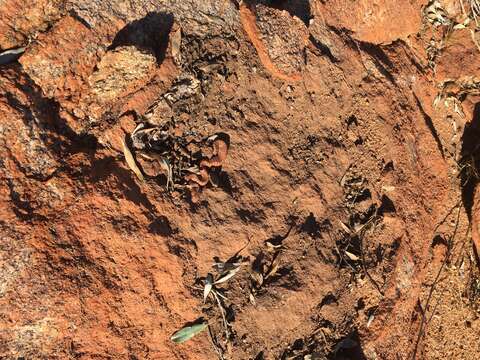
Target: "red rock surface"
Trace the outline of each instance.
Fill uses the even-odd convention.
[[[473,13],[461,11],[450,2],[440,2],[452,24],[466,24],[464,28],[436,24],[425,17],[426,1],[409,1],[401,6],[395,1],[222,1],[55,1],[17,2],[1,1],[0,49],[27,47],[20,60],[0,66],[0,359],[214,359],[218,355],[206,331],[180,346],[169,339],[176,330],[199,318],[207,319],[227,359],[476,359],[479,352],[480,276],[472,235],[477,242],[478,211],[479,65]],[[146,169],[147,180],[141,183],[125,162],[121,141],[143,121],[159,126],[171,122],[176,135],[195,138],[218,134],[228,136],[228,156],[199,195],[199,202],[193,205],[187,192],[168,192],[153,167]],[[225,261],[240,250],[245,262],[238,274],[218,287],[223,288],[231,338],[225,341],[222,316],[212,295],[203,303],[203,281],[218,259]],[[254,281],[257,267],[263,268],[263,285],[255,287]],[[216,155],[207,147],[206,158]]]

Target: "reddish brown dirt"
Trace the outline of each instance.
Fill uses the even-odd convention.
[[[479,31],[468,1],[439,0],[434,14],[430,2],[377,0],[191,1],[122,1],[112,0],[16,1],[0,1],[0,50],[25,46],[25,53],[17,60],[0,66],[0,359],[382,359],[477,359],[480,352],[479,197],[480,80]],[[141,183],[129,168],[122,152],[122,139],[144,121],[156,125],[171,121],[178,136],[205,137],[218,133],[228,136],[228,154],[192,203],[188,192],[168,192],[156,166],[143,164],[147,180]],[[244,263],[234,278],[216,286],[223,295],[229,335],[225,334],[221,312],[212,293],[203,304],[203,281],[216,261],[225,261],[239,251]],[[208,320],[217,350],[206,331],[180,346],[169,339],[175,331],[200,318]],[[205,158],[214,163],[221,153],[215,148]]]

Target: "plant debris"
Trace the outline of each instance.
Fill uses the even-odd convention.
[[[205,282],[204,293],[204,302],[205,302],[209,294],[212,289],[213,285],[213,278],[212,274],[209,273],[206,278]]]
[[[431,1],[425,10],[425,14],[429,22],[436,26],[445,25],[449,25],[451,22],[446,12],[443,8],[441,4],[438,0],[433,0],[435,1]]]
[[[272,251],[273,249],[269,247],[268,249],[268,253],[260,252],[257,256],[255,260],[252,264],[250,274],[250,285],[249,300],[253,305],[257,304],[255,298],[259,292],[261,292],[265,285],[274,280],[272,280],[277,273],[280,267],[281,254],[281,250],[279,247],[273,254]],[[267,258],[271,259],[269,265]]]
[[[144,178],[142,173],[137,164],[133,155],[124,139],[122,139],[123,152],[128,166],[135,174],[140,181],[144,181]]]
[[[196,324],[189,326],[187,326],[179,330],[172,335],[171,340],[176,343],[182,343],[190,339],[206,329],[208,327],[208,323],[207,322],[204,322]]]
[[[234,268],[230,270],[227,272],[217,280],[213,283],[216,285],[220,284],[227,281],[235,275],[240,269],[240,265],[239,265]]]
[[[165,185],[167,192],[177,192],[184,193],[189,192],[193,203],[198,202],[201,190],[209,184],[211,172],[221,167],[227,158],[228,148],[228,136],[224,134],[216,134],[202,139],[194,130],[183,130],[175,125],[175,121],[169,121],[159,126],[153,126],[147,122],[140,123],[131,134],[131,148],[124,142],[123,150],[129,167],[134,171],[138,178],[143,181],[144,173],[150,178],[160,179]]]
[[[216,277],[209,272],[205,279],[205,284],[203,290],[204,303],[208,303],[204,308],[210,319],[209,332],[211,341],[214,348],[220,359],[225,359],[224,355],[231,344],[232,336],[232,327],[229,321],[233,310],[227,303],[229,300],[224,294],[225,290],[218,287],[218,285],[224,284],[235,276],[241,270],[242,266],[249,263],[247,258],[245,258],[239,254],[248,246],[250,240],[246,245],[226,261],[224,262],[216,257],[212,267],[217,273]],[[216,307],[219,311],[221,319],[220,325],[222,330],[216,333],[214,329],[217,322],[212,321],[212,316],[218,319],[218,316],[212,312]],[[213,307],[207,301],[210,294],[213,299]]]
[[[348,256],[350,260],[355,261],[361,260],[360,259],[360,258],[354,254],[346,250],[344,251],[347,256]]]

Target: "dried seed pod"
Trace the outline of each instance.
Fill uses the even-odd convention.
[[[222,166],[223,162],[226,160],[228,152],[228,147],[224,140],[216,139],[213,144],[214,152],[215,155],[210,159],[205,159],[200,162],[200,167],[215,167]]]
[[[209,179],[209,175],[206,169],[205,170],[204,168],[199,170],[199,174],[191,174],[186,176],[185,178],[187,181],[194,182],[201,186],[204,186],[208,184]]]

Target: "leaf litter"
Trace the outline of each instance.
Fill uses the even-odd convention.
[[[213,285],[213,276],[209,273],[206,278],[205,282],[204,293],[204,302],[205,302],[212,289]]]
[[[138,178],[148,180],[154,180],[165,186],[166,192],[176,199],[190,195],[191,202],[195,203],[199,201],[202,190],[210,185],[214,187],[218,186],[218,178],[223,165],[227,158],[230,139],[228,134],[209,131],[204,124],[199,124],[195,118],[185,118],[180,115],[185,113],[179,110],[190,103],[198,101],[202,97],[201,88],[201,82],[194,73],[182,72],[174,82],[168,91],[147,109],[146,113],[137,119],[137,125],[128,138],[128,142],[124,144],[123,149],[128,165]],[[181,62],[181,52],[182,32],[181,28],[176,28],[171,37],[171,51],[176,61]]]
[[[123,139],[122,138],[122,143],[123,151],[127,164],[129,167],[135,174],[139,180],[143,182],[144,181],[144,177],[136,162],[134,157],[125,140]]]
[[[242,266],[248,263],[248,259],[241,257],[240,253],[250,243],[248,243],[226,262],[217,261],[213,264],[213,268],[217,271],[218,275],[215,280],[213,275],[209,272],[205,278],[203,292],[203,301],[205,304],[211,293],[213,295],[214,301],[220,311],[225,338],[227,342],[231,339],[231,325],[227,318],[227,311],[225,303],[229,298],[222,294],[222,290],[216,287],[217,285],[224,284],[235,276],[240,270]],[[224,359],[224,353],[226,350],[221,345],[211,326],[207,322],[203,321],[202,323],[184,327],[176,332],[172,337],[171,340],[177,343],[181,343],[188,340],[208,327],[210,337],[212,344],[220,359]]]
[[[235,267],[227,272],[213,283],[216,285],[223,283],[227,281],[235,275],[240,269],[241,265],[239,265]]]
[[[172,335],[171,340],[176,343],[182,343],[190,339],[203,331],[208,327],[208,323],[206,322],[203,322],[189,326],[186,326],[176,332]]]

